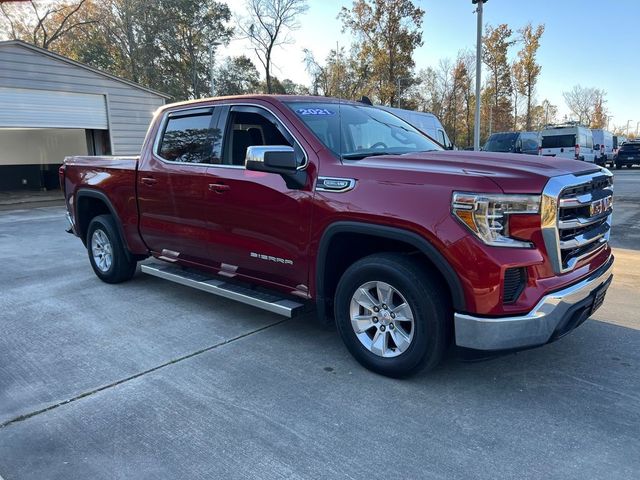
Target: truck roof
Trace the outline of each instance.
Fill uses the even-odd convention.
[[[316,96],[308,95],[293,95],[271,94],[250,94],[246,95],[240,95],[216,97],[211,97],[189,100],[167,104],[161,107],[161,111],[175,106],[191,105],[195,105],[212,101],[231,100],[256,100],[271,101],[275,100],[282,103],[291,102],[325,103],[346,104],[364,106],[364,104],[359,102],[331,97]]]

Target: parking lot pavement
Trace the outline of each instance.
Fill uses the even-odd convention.
[[[93,274],[80,241],[64,233],[61,207],[0,212],[0,461],[0,473],[6,480],[54,478],[386,478],[637,478],[640,471],[640,376],[640,300],[636,292],[640,281],[640,245],[633,245],[633,227],[619,241],[615,278],[604,306],[590,320],[566,338],[546,347],[476,363],[462,363],[452,354],[438,370],[406,380],[391,380],[366,371],[351,359],[333,329],[319,326],[309,317],[283,321],[280,317],[140,274],[124,285],[103,285]],[[616,240],[619,218],[636,221],[623,202],[639,209],[640,193],[626,171],[616,175]]]
[[[614,228],[611,245],[626,248],[640,250],[640,168],[633,168],[635,169],[614,170],[614,207],[615,209],[613,218]]]

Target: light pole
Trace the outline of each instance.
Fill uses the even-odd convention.
[[[626,134],[628,138],[629,135],[630,122],[633,122],[631,121],[633,120],[629,120],[627,121]]]
[[[640,125],[640,121],[638,121],[636,125],[636,137],[640,136],[639,135]]]
[[[481,96],[481,78],[482,42],[483,8],[483,4],[488,0],[472,0],[472,4],[477,5],[476,14],[477,12],[477,40],[476,63],[476,101],[474,131],[474,142],[473,146],[475,151],[480,150],[480,118]]]
[[[209,53],[210,87],[210,91],[211,97],[215,96],[214,87],[214,52],[216,47],[221,44],[218,42],[209,42]]]

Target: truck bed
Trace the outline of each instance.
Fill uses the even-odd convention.
[[[108,204],[114,217],[118,219],[126,245],[132,253],[139,254],[146,253],[147,250],[139,234],[138,225],[138,213],[136,193],[136,181],[139,156],[73,156],[65,158],[61,179],[67,206],[73,217],[90,202],[98,199]],[[77,234],[84,240],[83,236],[88,225],[76,224]]]

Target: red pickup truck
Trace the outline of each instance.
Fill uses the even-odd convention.
[[[71,231],[85,243],[95,275],[111,284],[132,279],[139,261],[155,256],[140,267],[143,272],[289,316],[314,305],[320,318],[334,320],[348,350],[366,367],[388,376],[400,376],[437,365],[449,343],[474,350],[499,351],[534,347],[553,341],[580,325],[601,305],[612,278],[613,255],[608,243],[612,208],[612,174],[607,170],[581,161],[466,151],[444,151],[437,143],[391,113],[367,105],[330,98],[262,95],[211,99],[166,105],[156,113],[139,157],[68,157],[60,171]]]

